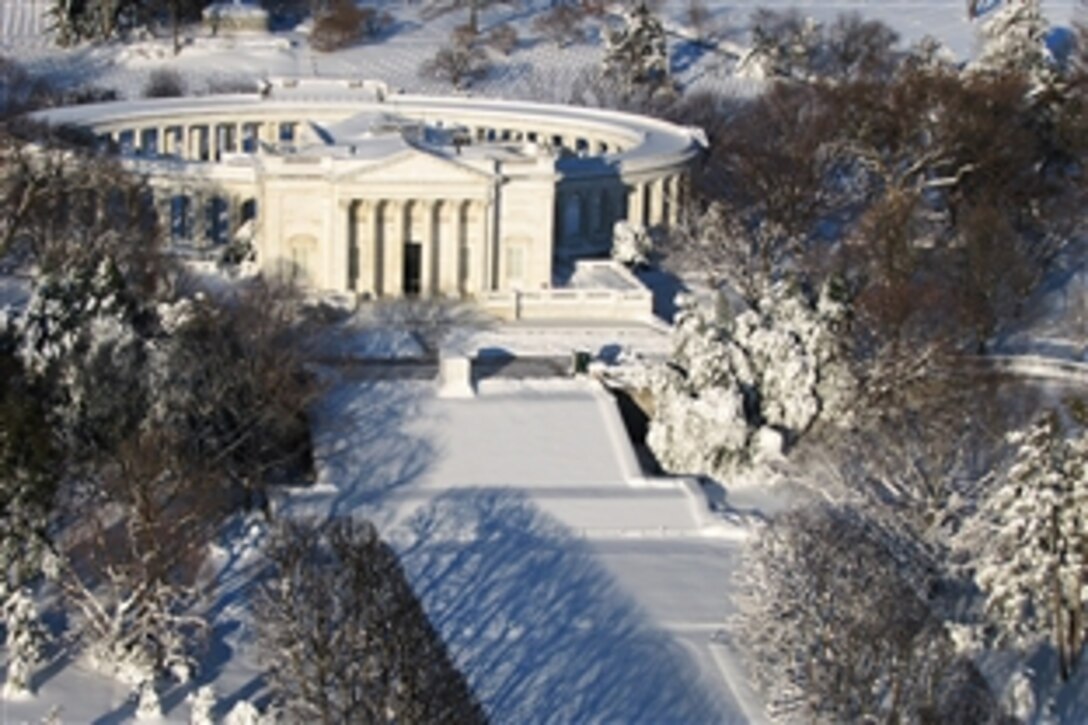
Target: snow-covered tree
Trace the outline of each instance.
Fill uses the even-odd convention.
[[[40,575],[46,558],[45,536],[61,469],[41,390],[27,375],[16,352],[18,343],[14,331],[0,319],[0,603],[11,592],[25,586]]]
[[[263,656],[271,667],[269,678],[292,722],[454,722],[470,724],[483,721],[483,715],[459,673],[453,668],[443,647],[406,580],[394,552],[382,542],[372,524],[348,519],[330,521],[285,523],[275,534],[269,553],[275,576],[258,599],[256,622]]]
[[[216,705],[216,695],[212,685],[206,685],[201,687],[193,694],[189,696],[190,712],[189,725],[214,725],[213,711]]]
[[[512,0],[425,0],[420,12],[421,17],[425,20],[430,20],[451,13],[467,10],[468,14],[467,22],[463,27],[473,36],[477,36],[480,31],[479,17],[481,12],[499,4],[509,4]]]
[[[631,387],[647,390],[654,404],[646,443],[668,471],[723,477],[761,457],[776,457],[821,416],[836,424],[847,423],[853,381],[842,358],[835,330],[846,310],[825,291],[814,302],[784,282],[770,288],[758,307],[746,310],[728,322],[710,318],[692,297],[681,298],[673,335],[673,353],[666,365],[628,365],[618,368],[615,375]]]
[[[53,392],[52,409],[58,435],[73,449],[110,449],[136,429],[146,410],[145,389],[142,367],[146,355],[145,340],[137,325],[145,310],[130,292],[124,275],[109,256],[94,260],[76,260],[54,272],[40,275],[19,326],[19,351],[27,371],[43,380]]]
[[[814,69],[819,63],[819,57],[823,43],[823,30],[820,24],[794,10],[783,12],[761,9],[753,14],[751,25],[751,47],[738,64],[738,73],[742,76],[759,79],[779,78],[797,80],[807,80],[813,77]]]
[[[1007,0],[1000,8],[988,16],[980,31],[981,48],[971,68],[981,71],[1015,71],[1027,74],[1036,82],[1041,82],[1052,75],[1052,59],[1046,44],[1046,36],[1050,25],[1042,13],[1041,0]]]
[[[671,89],[668,52],[664,27],[660,19],[652,12],[644,1],[640,0],[636,6],[624,13],[622,27],[607,34],[602,74],[616,83],[620,88],[623,96],[629,100],[636,97],[650,100],[655,94]]]
[[[257,707],[247,700],[239,700],[231,709],[223,721],[224,725],[264,725],[265,720]]]
[[[31,678],[35,667],[42,657],[46,637],[32,593],[27,588],[18,588],[8,596],[2,607],[6,632],[6,644],[8,660],[4,696],[17,697],[31,692]]]
[[[220,524],[230,502],[224,500],[222,479],[214,467],[186,462],[163,430],[144,431],[119,447],[114,464],[96,467],[89,499],[83,499],[80,515],[57,536],[56,548],[64,553],[56,578],[73,610],[73,620],[88,646],[91,661],[107,673],[130,683],[169,677],[184,683],[193,675],[207,627],[204,619],[193,609],[203,591],[202,568],[209,539]]]
[[[739,613],[732,630],[758,687],[763,691],[772,713],[789,722],[986,722],[997,711],[982,679],[968,661],[957,657],[948,634],[923,597],[929,585],[917,560],[927,558],[914,541],[879,526],[856,509],[818,504],[783,514],[758,532],[747,552],[737,604]]]
[[[907,67],[922,72],[930,73],[952,71],[956,66],[956,59],[954,54],[942,41],[931,35],[927,34],[914,43],[910,48],[904,61]]]
[[[154,678],[146,678],[139,683],[136,690],[137,697],[136,720],[158,720],[162,718],[163,714],[161,703],[156,688]]]
[[[1062,677],[1067,680],[1084,648],[1088,610],[1088,435],[1071,441],[1064,436],[1056,415],[1049,412],[1027,429],[1010,434],[1009,441],[1017,447],[1014,461],[1006,473],[995,481],[981,503],[978,513],[968,520],[959,539],[960,546],[968,553],[977,583],[986,596],[986,607],[1002,641],[1027,651],[1049,638],[1058,653]]]
[[[751,47],[739,60],[737,71],[740,75],[760,79],[778,79],[798,81],[829,79],[836,81],[861,78],[887,78],[899,60],[894,48],[899,36],[886,25],[878,21],[867,20],[857,13],[842,14],[833,23],[823,25],[793,9],[783,12],[761,9],[753,13],[751,24]]]
[[[615,222],[613,233],[613,241],[611,255],[613,259],[627,266],[634,267],[647,264],[649,260],[649,255],[652,250],[652,240],[649,234],[643,227],[633,225],[624,220]]]

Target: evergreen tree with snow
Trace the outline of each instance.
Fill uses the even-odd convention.
[[[1013,433],[1008,438],[1017,447],[1013,463],[985,497],[976,515],[966,523],[959,544],[972,558],[975,580],[986,596],[986,610],[999,632],[999,640],[1027,651],[1049,639],[1058,653],[1062,679],[1069,678],[1083,648],[1088,610],[1088,561],[1088,437],[1069,442],[1063,435],[1056,414],[1048,413],[1026,430]]]
[[[9,595],[3,605],[4,624],[7,633],[6,642],[8,657],[7,671],[4,692],[6,697],[15,697],[31,694],[31,679],[35,666],[41,659],[46,638],[34,600],[29,590],[20,587]]]
[[[46,533],[49,515],[53,507],[61,468],[49,423],[43,392],[27,375],[16,352],[18,340],[12,329],[0,329],[0,604],[10,593],[17,592],[40,575],[46,560]]]
[[[117,262],[107,255],[75,260],[39,277],[18,328],[19,352],[27,372],[51,394],[49,402],[55,434],[79,457],[86,453],[111,451],[135,430],[146,413],[146,382],[143,370],[147,355],[146,340],[154,315],[147,301],[139,299]]]
[[[671,88],[667,44],[663,23],[642,0],[632,10],[624,12],[623,27],[607,34],[603,71],[604,76],[616,84],[625,99],[649,99]]]
[[[1013,71],[1027,74],[1037,85],[1046,82],[1053,74],[1052,60],[1045,39],[1050,25],[1042,14],[1041,0],[1007,0],[1004,5],[986,19],[980,31],[981,47],[977,58],[972,66],[975,70],[985,72],[998,72]]]

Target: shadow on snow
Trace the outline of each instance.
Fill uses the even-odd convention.
[[[677,641],[652,627],[642,612],[594,558],[586,544],[570,535],[561,524],[538,510],[524,495],[513,491],[468,489],[445,492],[419,511],[391,538],[413,587],[456,662],[494,722],[611,722],[694,723],[729,720],[723,704],[701,688],[695,665]]]

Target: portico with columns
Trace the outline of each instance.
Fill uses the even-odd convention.
[[[688,169],[706,144],[701,132],[654,119],[606,110],[468,98],[447,98],[393,94],[380,82],[351,79],[274,79],[257,94],[102,103],[38,111],[38,120],[84,127],[150,179],[172,238],[210,254],[243,231],[264,271],[291,274],[309,287],[370,297],[499,295],[509,292],[535,294],[552,286],[572,260],[608,257],[615,221],[651,228],[666,227],[678,221]]]

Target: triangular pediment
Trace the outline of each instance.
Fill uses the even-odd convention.
[[[337,181],[344,183],[356,182],[369,184],[376,183],[402,183],[406,181],[422,185],[462,184],[467,183],[479,184],[492,178],[490,173],[461,162],[414,148],[404,148],[378,160],[354,164],[337,175]]]

